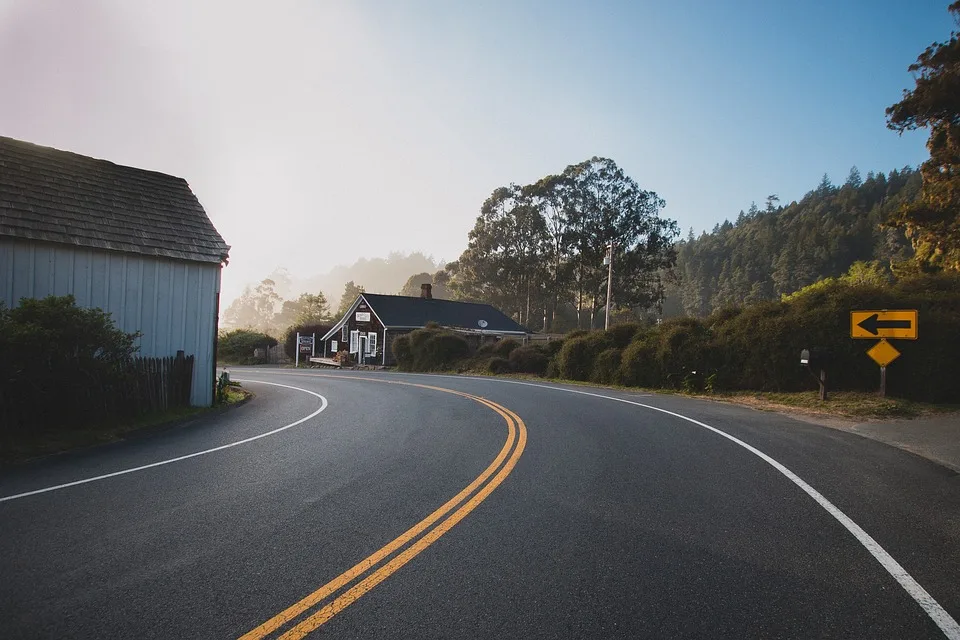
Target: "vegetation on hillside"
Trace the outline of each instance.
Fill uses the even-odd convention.
[[[677,247],[677,264],[668,281],[665,308],[665,317],[680,315],[704,317],[720,308],[778,299],[824,278],[842,275],[856,262],[878,261],[887,266],[904,261],[912,255],[910,244],[901,230],[882,227],[883,222],[902,206],[916,200],[921,187],[921,174],[908,167],[888,173],[869,174],[862,181],[858,169],[853,168],[843,186],[834,186],[825,175],[817,188],[798,201],[780,207],[775,195],[768,198],[764,209],[753,206],[746,212],[741,212],[736,221],[719,224],[711,232],[695,237],[692,231]]]

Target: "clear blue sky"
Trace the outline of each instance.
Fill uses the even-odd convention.
[[[357,259],[418,250],[450,260],[459,256],[483,199],[496,187],[511,182],[526,183],[597,154],[613,158],[645,188],[659,192],[682,229],[706,230],[775,192],[785,204],[815,187],[823,173],[841,183],[853,164],[865,173],[917,164],[925,159],[924,132],[900,137],[885,128],[884,111],[913,81],[906,68],[929,43],[947,38],[953,25],[944,0],[804,2],[492,2],[307,0],[133,3],[117,0],[0,0],[0,134],[187,177],[233,251],[224,279],[224,302],[280,265],[302,278]],[[349,228],[349,238],[331,232],[336,225]]]

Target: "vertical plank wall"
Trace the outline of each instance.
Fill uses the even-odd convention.
[[[143,335],[138,342],[141,356],[156,357],[174,356],[179,349],[196,356],[190,404],[203,407],[212,404],[214,323],[217,313],[217,297],[220,287],[220,264],[176,260],[0,237],[0,300],[10,308],[16,306],[21,298],[40,298],[50,295],[74,295],[79,306],[100,308],[110,313],[117,326],[127,332],[140,331]]]

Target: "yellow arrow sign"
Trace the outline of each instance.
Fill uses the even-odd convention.
[[[867,339],[887,338],[906,339],[917,339],[918,333],[918,310],[883,310],[881,311],[851,311],[851,337]]]
[[[885,339],[881,339],[880,342],[875,345],[866,352],[880,367],[885,367],[891,363],[902,354]]]

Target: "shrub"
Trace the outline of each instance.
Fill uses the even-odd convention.
[[[494,344],[493,351],[495,354],[503,358],[508,358],[513,350],[517,349],[520,345],[517,341],[511,338],[505,338]]]
[[[549,360],[548,356],[539,348],[531,345],[527,345],[515,349],[510,353],[509,360],[512,369],[517,372],[535,374],[542,377],[545,374]]]
[[[608,331],[612,338],[614,346],[620,349],[624,349],[630,343],[637,333],[643,329],[642,325],[635,323],[626,323],[612,326]]]
[[[716,314],[706,321],[712,335],[717,388],[791,391],[815,388],[816,384],[798,363],[799,351],[805,348],[828,348],[833,357],[826,367],[828,388],[851,390],[877,390],[879,376],[878,367],[863,353],[874,343],[866,340],[852,340],[849,336],[849,312],[854,309],[915,308],[920,312],[920,339],[915,341],[896,340],[892,343],[903,354],[887,371],[887,390],[890,395],[935,402],[960,402],[960,385],[956,384],[951,364],[960,360],[960,342],[954,337],[960,333],[960,274],[929,274],[906,278],[891,286],[852,282],[846,279],[821,281],[789,296],[783,301],[752,305],[737,313]]]
[[[484,342],[476,351],[476,355],[490,355],[494,354],[496,346],[496,342]]]
[[[111,422],[120,417],[112,390],[125,379],[124,366],[138,350],[134,343],[140,334],[123,332],[115,327],[109,314],[99,309],[78,308],[72,295],[60,297],[52,296],[42,299],[21,299],[18,307],[11,310],[0,303],[0,422],[4,430],[79,427],[99,422]]]
[[[546,369],[544,373],[544,377],[550,379],[556,379],[560,378],[560,374],[558,368],[557,363],[555,358],[552,358],[548,361]]]
[[[462,336],[450,332],[440,331],[423,342],[420,350],[414,354],[414,359],[417,370],[422,371],[443,370],[452,368],[456,362],[469,356],[469,346],[467,342]]]
[[[561,338],[561,340],[551,340],[547,342],[543,348],[546,355],[551,358],[555,356],[563,347],[564,342]]]
[[[510,361],[502,357],[492,357],[487,364],[487,369],[490,373],[497,374],[507,373],[512,371]]]
[[[656,364],[655,357],[658,330],[655,329],[639,336],[622,353],[620,369],[620,379],[624,385],[651,388],[660,387],[664,381]]]
[[[593,367],[594,361],[601,351],[612,346],[612,337],[606,332],[596,332],[564,340],[564,345],[556,356],[557,372],[564,378],[583,381],[589,380]]]
[[[413,356],[411,340],[409,334],[405,334],[395,338],[392,343],[392,350],[397,363],[398,367],[402,369],[408,369],[412,368]]]
[[[266,334],[247,329],[237,329],[219,334],[217,348],[217,357],[219,361],[235,364],[258,364],[263,361],[255,358],[254,353],[256,349],[264,349],[278,345],[278,340]]]
[[[469,356],[469,345],[462,336],[442,329],[430,327],[413,331],[409,334],[396,338],[392,344],[399,369],[414,371],[431,371],[451,369],[461,360]]]
[[[597,357],[594,363],[593,371],[591,377],[591,381],[603,384],[614,384],[620,381],[621,350],[615,347],[611,347],[601,352]]]

